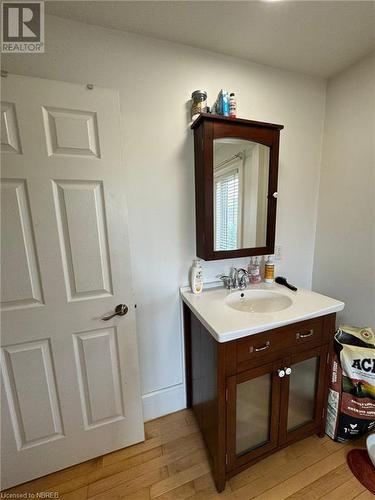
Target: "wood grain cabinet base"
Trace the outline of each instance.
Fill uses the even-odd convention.
[[[327,393],[331,353],[335,324],[335,314],[319,317],[225,343],[218,343],[184,303],[184,316],[187,392],[188,406],[193,408],[212,460],[212,470],[218,492],[224,490],[226,480],[252,464],[277,450],[314,433],[324,436]]]

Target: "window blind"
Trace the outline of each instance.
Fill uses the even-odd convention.
[[[215,251],[237,249],[238,235],[239,195],[239,172],[237,168],[226,172],[215,179]]]

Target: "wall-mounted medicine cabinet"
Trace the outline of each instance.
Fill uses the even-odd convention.
[[[259,255],[274,254],[277,194],[279,137],[282,125],[273,124],[208,114],[201,114],[194,122],[191,127],[194,131],[195,165],[196,229],[196,255],[205,260],[214,260]]]

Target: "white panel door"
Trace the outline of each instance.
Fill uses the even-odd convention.
[[[121,159],[120,120],[118,94],[114,90],[94,87],[92,91],[81,85],[10,75],[2,79],[1,118],[2,167],[1,184],[1,302],[2,324],[1,351],[2,392],[1,461],[1,487],[5,488],[140,441],[144,439],[134,307],[132,292],[123,165]],[[112,313],[119,304],[127,304],[128,313],[103,322],[104,316]]]

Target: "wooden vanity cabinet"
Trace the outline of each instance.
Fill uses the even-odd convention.
[[[188,406],[193,409],[210,454],[214,479],[219,492],[224,489],[226,480],[252,464],[277,450],[314,433],[324,437],[326,405],[331,354],[335,324],[335,314],[319,317],[225,343],[218,343],[184,303],[184,316],[187,394]]]

